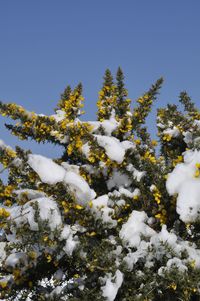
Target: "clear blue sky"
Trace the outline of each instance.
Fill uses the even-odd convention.
[[[24,106],[28,109],[40,113],[52,114],[54,106],[66,84],[76,85],[79,81],[83,81],[86,110],[86,119],[95,119],[96,104],[98,93],[102,83],[102,77],[105,69],[110,68],[114,74],[120,64],[126,76],[126,85],[129,91],[129,96],[134,99],[144,92],[160,75],[166,79],[157,106],[163,106],[168,102],[177,102],[179,92],[186,89],[197,104],[200,97],[200,1],[172,0],[165,1],[157,0],[102,0],[98,1],[90,0],[58,0],[39,0],[29,1],[25,0],[1,1],[0,3],[0,99],[7,102],[15,102]],[[32,148],[34,152],[55,156],[58,152],[57,148],[41,146],[35,146],[31,143],[18,143],[26,148]],[[17,142],[3,127],[3,122],[8,121],[1,117],[0,122],[1,133],[0,137],[13,147]],[[153,114],[148,123],[153,122]]]

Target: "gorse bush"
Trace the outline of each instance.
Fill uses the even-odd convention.
[[[73,90],[69,85],[63,93],[53,115],[47,116],[28,111],[22,107],[13,103],[0,103],[0,113],[17,121],[5,127],[20,139],[32,139],[39,143],[51,142],[63,148],[63,154],[61,158],[52,159],[26,151],[17,146],[15,150],[0,141],[0,161],[8,173],[8,183],[0,182],[0,221],[1,225],[0,248],[0,298],[4,300],[20,300],[33,301],[54,300],[87,301],[91,300],[108,301],[140,301],[179,300],[190,301],[200,300],[200,113],[185,91],[180,94],[181,111],[175,104],[158,110],[157,115],[158,141],[152,140],[145,125],[145,121],[157,96],[163,80],[159,79],[149,90],[135,101],[134,110],[130,108],[131,103],[124,85],[124,75],[119,67],[115,82],[110,71],[106,70],[102,89],[99,93],[97,117],[97,121],[80,121],[83,104],[82,87],[81,83]]]

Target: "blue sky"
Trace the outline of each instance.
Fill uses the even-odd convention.
[[[22,0],[14,1],[0,1],[0,99],[6,102],[15,102],[24,106],[29,110],[41,113],[51,114],[59,97],[65,86],[69,84],[73,86],[82,81],[84,89],[86,115],[85,119],[95,119],[96,103],[104,71],[109,67],[115,75],[118,65],[123,68],[126,78],[126,84],[131,98],[135,99],[146,90],[160,75],[166,79],[159,99],[148,122],[153,135],[155,135],[154,121],[156,108],[170,102],[176,102],[180,91],[187,90],[197,105],[200,97],[199,79],[200,75],[200,1],[172,0],[165,1],[157,0],[123,0],[103,0],[99,1],[89,0],[58,0],[41,0],[28,1]],[[61,151],[56,148],[24,142],[20,143],[3,128],[4,121],[9,122],[4,118],[0,117],[1,139],[13,146],[17,143],[25,148],[32,148],[33,152],[41,153],[54,157]]]

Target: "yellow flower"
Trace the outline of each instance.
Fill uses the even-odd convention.
[[[5,288],[7,286],[7,282],[5,281],[0,281],[0,286],[1,288]]]
[[[190,262],[190,265],[193,269],[196,265],[196,262],[197,261],[193,260]]]
[[[52,257],[49,253],[46,257],[47,258],[47,262],[50,263],[52,261]]]
[[[91,209],[93,206],[93,202],[91,200],[88,204]]]
[[[68,155],[71,155],[73,151],[73,147],[72,144],[69,144],[67,150]]]
[[[171,135],[167,134],[165,134],[162,139],[164,140],[162,141],[167,141],[167,142],[171,141],[172,137]]]
[[[5,218],[6,218],[10,216],[10,213],[9,212],[4,209],[6,208],[0,208],[0,217]]]
[[[95,157],[91,155],[88,157],[88,161],[92,163],[96,162],[95,161]]]
[[[153,146],[157,146],[158,142],[156,140],[152,140],[151,143]]]
[[[21,274],[19,269],[14,269],[13,273],[14,277],[15,280],[19,278],[20,278]]]
[[[176,290],[177,286],[175,283],[172,283],[169,287],[173,289],[174,290]]]
[[[135,141],[134,139],[135,144],[140,145],[141,143],[142,142],[138,139],[136,139]]]
[[[43,241],[46,242],[48,240],[48,236],[47,235],[43,237]]]
[[[92,237],[96,235],[96,232],[92,231],[91,233],[87,233],[88,236]]]
[[[198,168],[195,172],[194,177],[197,178],[200,176],[200,170]]]
[[[13,203],[9,200],[6,200],[4,203],[5,206],[10,207],[12,204]]]
[[[200,163],[196,163],[195,167],[196,165],[196,168],[200,169]]]
[[[33,251],[30,251],[28,254],[28,256],[32,259],[36,259],[37,257],[37,253]]]
[[[83,206],[76,204],[75,207],[76,209],[81,210],[83,209]]]

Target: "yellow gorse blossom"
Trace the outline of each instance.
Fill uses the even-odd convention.
[[[5,288],[7,287],[7,282],[5,281],[0,281],[0,287],[4,289]]]
[[[156,163],[156,159],[154,155],[148,151],[146,153],[145,151],[144,158],[145,159],[146,159],[152,163]]]
[[[10,214],[5,208],[0,208],[0,218],[7,218],[11,215]]]
[[[200,163],[196,163],[195,168],[196,166],[196,169],[194,175],[195,178],[199,178],[200,174]]]
[[[167,141],[167,142],[171,141],[172,137],[172,135],[168,134],[164,134],[162,138],[163,141]]]

